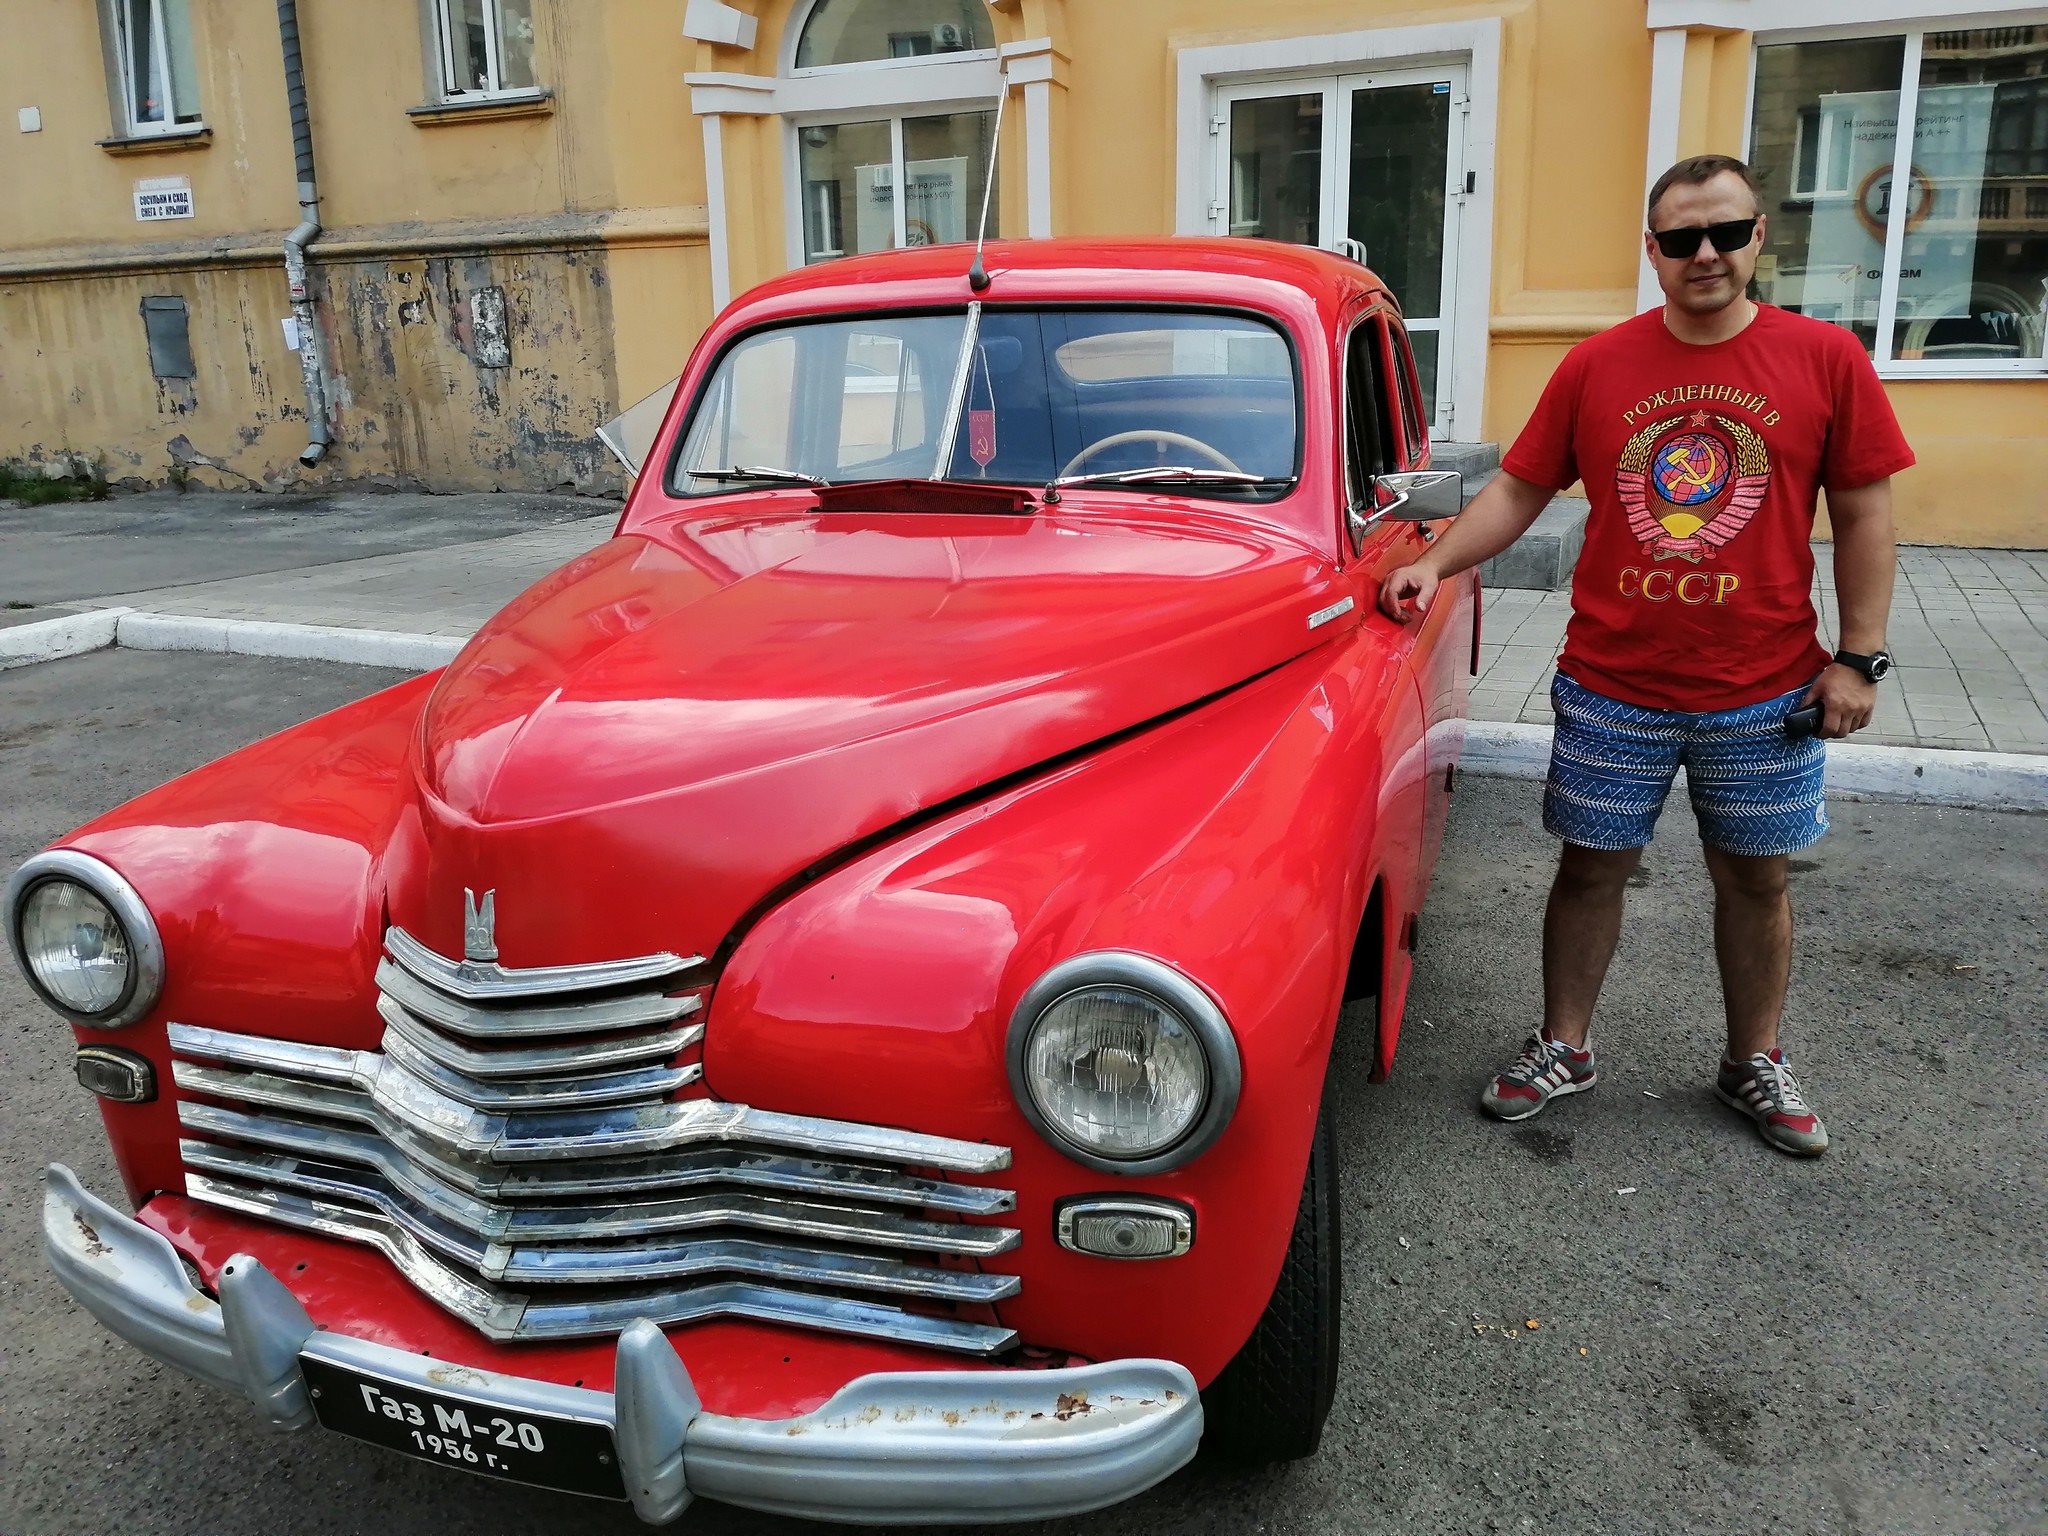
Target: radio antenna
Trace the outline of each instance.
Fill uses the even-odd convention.
[[[989,289],[992,281],[984,267],[983,254],[992,191],[995,185],[1000,146],[1000,132],[1004,108],[1009,90],[1007,76],[1004,71],[992,132],[989,158],[984,185],[984,194],[974,256],[968,274],[970,289],[977,294]]]

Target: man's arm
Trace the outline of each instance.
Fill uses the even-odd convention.
[[[1883,647],[1896,569],[1896,549],[1889,476],[1855,489],[1827,491],[1827,504],[1833,532],[1835,584],[1840,621],[1839,648],[1863,656]],[[1824,710],[1820,735],[1838,739],[1866,726],[1874,711],[1877,687],[1851,668],[1831,663],[1808,692],[1804,702],[1819,702]]]
[[[1441,581],[1481,563],[1509,547],[1527,530],[1555,494],[1552,489],[1521,479],[1503,470],[1490,481],[1422,558],[1387,575],[1379,593],[1379,606],[1387,616],[1405,624],[1428,611]]]

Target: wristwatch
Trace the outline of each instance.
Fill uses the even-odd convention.
[[[1833,656],[1834,662],[1857,671],[1869,681],[1875,683],[1883,679],[1893,668],[1893,659],[1888,651],[1881,648],[1870,654],[1864,655],[1839,649]]]

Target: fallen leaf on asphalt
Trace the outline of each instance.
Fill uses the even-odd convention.
[[[1533,1331],[1539,1329],[1541,1325],[1538,1319],[1527,1319],[1524,1324],[1525,1328]]]
[[[1616,1188],[1617,1195],[1631,1195],[1639,1191],[1636,1186],[1632,1186]]]
[[[1586,1347],[1581,1347],[1578,1351],[1579,1355],[1584,1356],[1589,1356],[1589,1351]]]

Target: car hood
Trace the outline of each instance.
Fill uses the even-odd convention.
[[[394,891],[393,914],[431,903],[415,922],[439,931],[460,914],[460,888],[540,878],[573,882],[594,868],[662,908],[661,932],[709,951],[763,898],[843,849],[933,807],[1209,696],[1287,660],[1346,626],[1311,631],[1308,616],[1340,599],[1329,563],[1278,533],[1181,512],[1164,516],[727,515],[670,524],[614,539],[551,576],[486,625],[448,669],[425,709],[417,745],[421,856],[410,890]],[[555,963],[567,941],[524,902],[532,928],[507,964]]]

